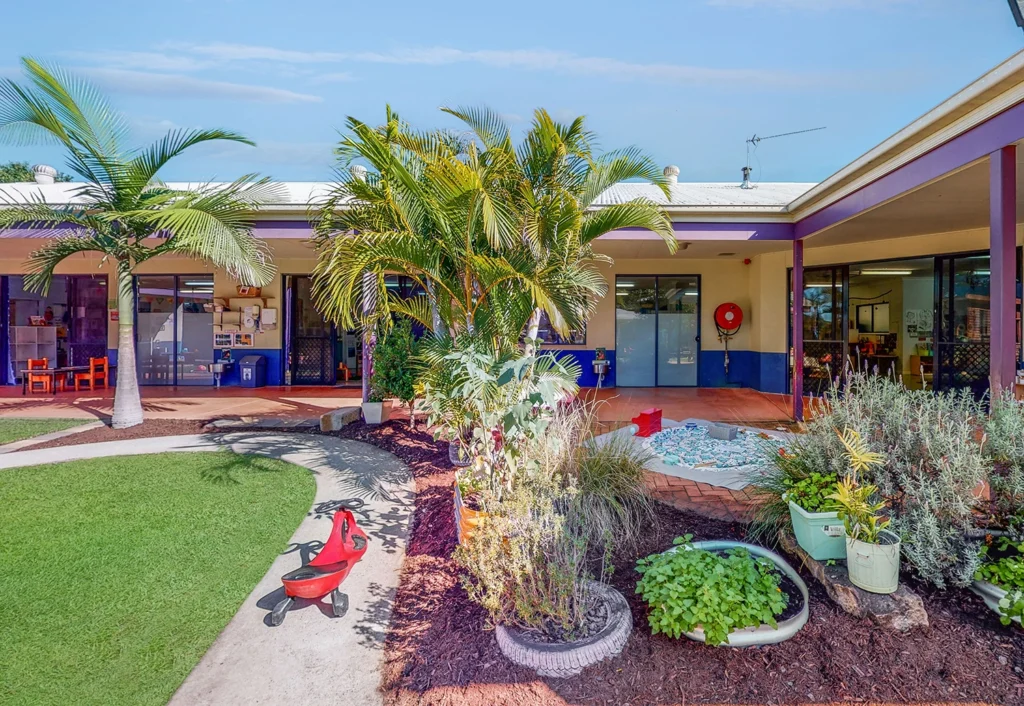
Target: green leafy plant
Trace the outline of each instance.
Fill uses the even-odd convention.
[[[837,480],[836,474],[824,474],[817,472],[812,472],[810,476],[797,480],[786,477],[783,481],[786,487],[785,497],[809,513],[831,512],[838,509],[836,502],[828,496],[835,492]]]
[[[703,628],[706,643],[715,645],[727,642],[729,633],[735,630],[766,624],[777,627],[776,617],[782,613],[788,604],[788,596],[780,589],[778,572],[770,561],[752,556],[747,550],[739,548],[720,553],[695,548],[691,543],[692,535],[674,539],[675,549],[638,560],[637,571],[642,575],[636,590],[649,605],[649,624],[654,634],[661,633],[676,638],[699,627]]]
[[[410,427],[415,425],[414,407],[418,380],[418,368],[414,362],[418,353],[418,343],[412,332],[412,322],[408,319],[399,319],[391,328],[379,337],[373,351],[373,367],[371,379],[371,390],[373,398],[384,399],[390,397],[396,398],[409,406],[410,412]]]
[[[871,498],[878,492],[876,486],[858,484],[851,478],[844,478],[837,483],[836,492],[827,496],[837,504],[839,518],[843,520],[847,537],[872,544],[879,544],[879,535],[889,524],[891,520],[880,513],[886,506],[885,501],[872,502]]]

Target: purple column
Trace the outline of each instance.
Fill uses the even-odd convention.
[[[793,397],[793,418],[797,421],[803,421],[803,393],[804,359],[802,305],[804,284],[803,257],[803,241],[796,238],[793,242],[792,298],[792,335],[793,357],[793,377],[791,386]]]
[[[990,293],[991,297],[990,384],[993,395],[1013,386],[1016,372],[1016,146],[1010,145],[990,154]]]
[[[363,334],[363,343],[361,360],[362,372],[361,382],[363,403],[369,401],[371,389],[371,382],[373,359],[373,348],[376,342],[374,331],[370,328],[364,328]],[[371,292],[374,282],[372,273],[366,271],[363,275],[362,310],[364,321],[374,311],[375,303],[371,297]]]

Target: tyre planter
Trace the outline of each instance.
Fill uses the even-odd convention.
[[[1002,617],[1003,613],[999,606],[1000,601],[1006,596],[1007,592],[1003,589],[989,582],[976,580],[971,583],[970,590],[983,599],[986,605],[993,611]],[[1021,626],[1021,617],[1015,617],[1012,620]]]
[[[363,402],[361,406],[365,422],[369,425],[375,425],[380,424],[386,419],[383,408],[384,406],[382,402]]]
[[[745,549],[752,555],[770,560],[789,579],[798,587],[803,604],[800,612],[790,618],[778,622],[776,628],[766,624],[756,627],[748,627],[730,632],[727,641],[718,646],[727,647],[742,647],[775,644],[782,642],[794,636],[806,623],[809,617],[809,599],[808,588],[798,573],[779,555],[759,546],[733,541],[704,541],[691,544],[696,549],[717,552],[738,548]],[[702,627],[684,634],[687,638],[705,643],[705,636]],[[678,551],[674,548],[667,551]]]
[[[814,560],[821,561],[846,558],[845,529],[836,512],[808,512],[793,502],[788,501],[793,532],[798,543]]]
[[[469,539],[482,520],[487,517],[487,513],[483,511],[472,509],[466,505],[459,489],[458,483],[454,483],[454,504],[455,518],[459,544],[465,544]]]
[[[899,583],[900,553],[900,539],[892,533],[884,530],[880,534],[890,538],[891,544],[872,544],[849,538],[846,539],[846,549],[847,563],[850,581],[856,586],[871,593],[890,594],[897,590]]]
[[[589,637],[569,643],[545,643],[534,641],[523,631],[499,625],[495,630],[497,642],[503,654],[512,662],[531,669],[543,677],[565,678],[579,674],[584,668],[619,654],[626,643],[632,629],[632,619],[628,604],[622,594],[609,586],[596,582],[587,582],[587,589],[606,604],[607,620],[604,628]]]

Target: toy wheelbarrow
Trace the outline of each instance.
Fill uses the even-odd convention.
[[[357,525],[352,511],[346,507],[339,507],[335,512],[330,536],[320,553],[307,564],[282,576],[286,597],[273,608],[270,618],[271,625],[278,626],[284,621],[287,612],[293,605],[295,598],[318,599],[330,593],[334,617],[342,617],[348,609],[348,597],[338,588],[357,562],[361,559],[367,548],[367,536]]]

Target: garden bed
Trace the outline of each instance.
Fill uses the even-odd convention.
[[[810,580],[810,620],[796,637],[781,644],[753,649],[714,647],[649,634],[644,606],[634,591],[638,576],[633,569],[635,558],[668,548],[673,538],[690,532],[696,540],[745,538],[743,525],[715,521],[659,505],[660,526],[630,556],[618,556],[612,584],[628,598],[636,627],[622,654],[569,679],[544,679],[509,662],[499,651],[493,632],[483,631],[484,612],[467,599],[451,556],[456,544],[452,499],[453,470],[447,459],[447,447],[422,430],[410,431],[403,421],[370,428],[360,423],[345,427],[337,435],[366,441],[398,456],[410,466],[416,480],[416,507],[403,571],[385,647],[382,686],[386,704],[497,704],[784,703],[854,700],[911,702],[972,701],[1019,704],[1024,698],[1024,632],[1005,629],[979,599],[966,591],[937,592],[919,588],[932,621],[931,629],[901,636],[885,633],[838,610],[816,583]]]
[[[127,441],[143,438],[198,434],[205,432],[206,420],[164,419],[147,419],[141,424],[123,429],[114,429],[109,426],[104,426],[25,448],[32,450],[111,441]],[[82,425],[91,420],[82,419]]]

